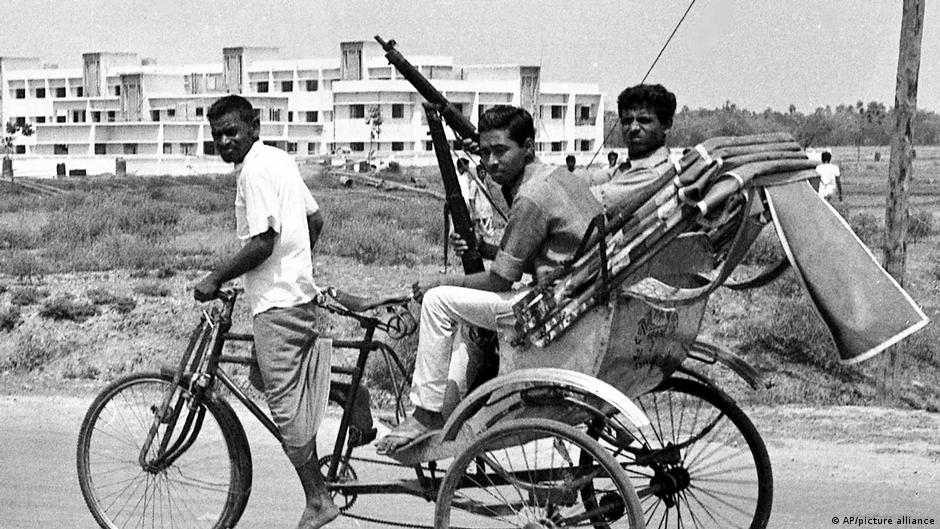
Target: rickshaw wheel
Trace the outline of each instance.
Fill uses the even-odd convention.
[[[541,418],[509,420],[483,432],[450,465],[439,490],[435,513],[435,528],[491,527],[495,525],[527,528],[584,527],[643,528],[643,518],[638,498],[628,477],[609,453],[579,429],[557,421]]]
[[[628,435],[608,430],[589,429],[589,433],[614,456],[636,484],[648,527],[676,528],[691,524],[704,529],[765,529],[771,512],[773,487],[771,463],[764,443],[752,422],[730,397],[716,388],[695,380],[674,377],[665,381],[649,393],[632,399],[647,415],[652,424],[639,429],[632,427]]]

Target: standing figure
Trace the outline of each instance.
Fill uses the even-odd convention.
[[[821,156],[822,163],[815,168],[820,177],[820,182],[818,190],[819,196],[831,202],[834,193],[838,190],[838,198],[841,203],[843,199],[841,182],[841,178],[839,167],[831,162],[832,157],[830,152],[823,152]]]
[[[469,166],[469,160],[465,158],[459,158],[456,164],[458,181],[460,185],[461,191],[467,204],[468,210],[476,232],[485,237],[492,237],[495,232],[493,221],[493,209],[485,194],[483,180],[473,173],[473,169]]]
[[[259,142],[260,123],[250,102],[238,95],[228,95],[216,101],[207,113],[216,150],[226,162],[234,163],[238,173],[235,204],[236,233],[243,247],[194,287],[194,298],[199,301],[214,300],[222,283],[243,275],[245,293],[251,309],[257,370],[251,378],[260,378],[272,417],[283,439],[282,447],[298,474],[305,494],[306,504],[297,529],[318,529],[339,516],[339,510],[332,500],[319,469],[315,438],[325,403],[319,403],[313,398],[318,362],[329,362],[328,358],[319,357],[313,347],[317,336],[313,328],[317,322],[314,300],[319,291],[313,280],[311,249],[315,246],[324,223],[318,205],[303,182],[295,163],[284,151]]]

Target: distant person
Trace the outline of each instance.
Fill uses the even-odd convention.
[[[474,224],[475,231],[480,235],[486,237],[492,237],[495,233],[493,221],[493,209],[487,197],[482,179],[475,175],[466,158],[459,158],[456,164],[458,181],[463,195],[468,207],[468,211]]]
[[[216,101],[207,112],[215,148],[225,162],[236,164],[237,177],[235,203],[236,233],[243,247],[194,287],[194,299],[202,302],[215,299],[222,283],[243,275],[245,292],[252,316],[257,367],[249,377],[255,385],[259,376],[272,417],[283,438],[282,447],[295,469],[303,487],[306,504],[297,529],[317,529],[327,524],[341,514],[327,489],[320,471],[316,448],[316,435],[323,410],[309,398],[316,383],[312,362],[330,361],[315,354],[316,334],[313,330],[318,321],[314,301],[319,291],[313,280],[311,251],[318,239],[323,225],[323,219],[317,203],[302,180],[296,165],[287,153],[260,142],[260,123],[250,102],[237,95],[228,95]]]
[[[591,190],[609,216],[619,209],[639,207],[635,197],[641,196],[640,191],[659,179],[659,174],[653,168],[669,159],[669,149],[666,142],[667,134],[672,125],[677,103],[675,95],[661,85],[640,84],[625,89],[618,97],[617,103],[622,137],[628,149],[628,159],[622,162],[613,170],[608,182],[599,184],[592,184]]]
[[[576,157],[573,155],[567,155],[565,159],[566,164],[568,171],[574,173],[575,171],[576,161]]]
[[[819,196],[831,202],[834,193],[838,190],[838,198],[840,202],[843,201],[843,197],[841,184],[840,171],[837,165],[831,163],[832,156],[830,152],[823,152],[821,156],[822,163],[815,168],[820,177],[820,182],[818,190]]]
[[[608,165],[606,169],[610,172],[616,171],[618,163],[619,155],[616,151],[610,151],[607,156],[608,161]]]
[[[610,151],[607,156],[608,166],[603,166],[590,172],[587,176],[589,185],[593,186],[603,184],[609,182],[613,176],[618,172],[620,166],[619,161],[619,154],[615,151]],[[627,159],[625,168],[629,168],[629,161]]]

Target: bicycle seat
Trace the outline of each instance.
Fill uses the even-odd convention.
[[[401,294],[370,296],[362,296],[353,294],[339,290],[333,287],[329,287],[325,291],[330,297],[345,308],[353,312],[361,312],[385,306],[396,305],[400,305],[408,302],[411,298],[411,294]]]

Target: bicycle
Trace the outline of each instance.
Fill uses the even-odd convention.
[[[230,332],[237,291],[221,295],[222,305],[202,314],[177,369],[129,375],[111,383],[95,398],[82,422],[77,449],[77,466],[81,493],[100,527],[234,527],[243,513],[251,490],[252,468],[250,447],[237,414],[221,393],[223,386],[279,441],[277,427],[223,369],[224,364],[251,365],[251,357],[227,355],[223,351],[226,341],[251,341],[251,335]],[[556,420],[537,418],[502,421],[473,439],[439,460],[453,460],[447,468],[439,468],[437,459],[402,463],[414,470],[416,478],[371,482],[361,481],[351,464],[353,449],[369,440],[350,423],[367,361],[372,352],[381,352],[390,369],[403,376],[396,384],[396,410],[401,410],[401,395],[407,381],[401,360],[390,346],[374,338],[377,329],[397,338],[414,332],[416,325],[403,296],[370,299],[351,296],[331,289],[319,302],[324,309],[357,320],[364,330],[362,340],[333,339],[333,348],[359,350],[355,368],[332,367],[333,374],[350,377],[344,394],[330,393],[334,401],[342,400],[343,412],[332,452],[320,460],[329,488],[345,515],[371,520],[348,512],[360,494],[406,493],[435,502],[435,527],[462,526],[451,522],[451,513],[457,511],[490,519],[521,521],[527,527],[592,525],[596,527],[643,527],[639,500],[626,473],[610,453],[582,430]],[[385,320],[364,313],[380,308],[392,316]],[[469,498],[467,490],[485,491],[488,499]],[[397,525],[411,525],[389,520],[375,520]]]

